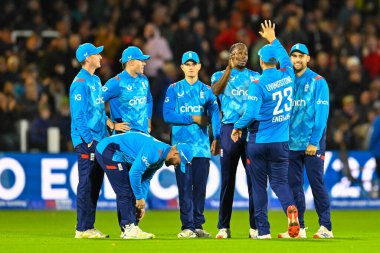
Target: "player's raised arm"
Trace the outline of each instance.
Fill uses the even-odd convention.
[[[212,83],[212,92],[213,92],[215,96],[217,96],[222,93],[227,85],[229,79],[231,74],[232,69],[236,66],[236,62],[233,59],[235,54],[231,53],[229,60],[228,66],[226,68],[223,74],[217,82]]]
[[[281,69],[282,68],[286,68],[287,71],[292,77],[294,80],[294,73],[293,66],[289,57],[285,49],[278,39],[276,38],[275,31],[275,23],[273,23],[269,20],[265,20],[261,25],[263,31],[259,31],[259,34],[270,43],[275,50],[276,56],[280,64]]]

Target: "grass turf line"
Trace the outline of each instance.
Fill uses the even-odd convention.
[[[125,253],[134,252],[211,252],[270,252],[324,252],[328,253],[335,252],[377,252],[380,246],[380,210],[338,211],[332,211],[333,232],[336,238],[331,240],[312,239],[312,235],[318,230],[317,217],[314,211],[306,211],[306,217],[307,233],[309,238],[305,240],[295,239],[248,240],[248,211],[234,211],[231,223],[232,239],[227,240],[207,239],[177,239],[177,234],[180,230],[179,211],[154,211],[148,210],[146,216],[139,226],[145,231],[156,234],[156,239],[150,240],[123,240],[119,238],[120,232],[115,211],[97,211],[96,227],[104,233],[109,233],[111,238],[107,239],[74,239],[76,215],[74,211],[13,211],[1,210],[0,215],[0,252],[8,253],[15,252],[47,252],[51,253],[66,252],[72,253],[79,252],[121,252]],[[272,237],[276,238],[278,233],[286,231],[287,227],[285,214],[279,211],[270,211],[269,216]],[[205,229],[215,236],[218,230],[216,228],[218,214],[217,211],[207,211]]]

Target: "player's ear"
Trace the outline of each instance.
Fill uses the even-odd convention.
[[[308,64],[310,60],[310,56],[308,54],[306,60]]]

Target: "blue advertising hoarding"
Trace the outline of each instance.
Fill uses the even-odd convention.
[[[4,153],[0,156],[0,209],[74,209],[76,205],[75,201],[78,178],[77,173],[77,158],[75,154],[28,154]],[[337,152],[327,152],[325,158],[325,183],[330,196],[332,208],[380,208],[380,199],[371,198],[371,193],[378,190],[375,184],[378,180],[375,170],[375,159],[367,152],[350,152],[346,166],[341,161]],[[164,166],[152,178],[149,196],[147,201],[150,209],[178,209],[178,191],[175,178],[174,168]],[[206,209],[215,209],[219,208],[219,199],[221,178],[219,156],[212,158],[206,196]],[[240,161],[237,173],[235,190],[234,209],[246,209],[248,205],[248,195],[245,171]],[[108,180],[106,178],[98,202],[98,209],[112,209],[116,208],[115,195]],[[313,196],[306,175],[304,187],[305,191],[307,208],[313,208]],[[280,208],[279,202],[272,190],[268,187],[269,208],[274,209]]]

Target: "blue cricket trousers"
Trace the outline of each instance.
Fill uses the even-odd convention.
[[[96,209],[100,191],[103,181],[104,173],[95,158],[95,149],[98,142],[94,141],[91,147],[88,147],[87,143],[82,143],[76,146],[75,150],[78,156],[78,172],[79,182],[77,188],[77,221],[76,230],[83,231],[94,228],[95,218]]]
[[[119,145],[115,144],[109,144],[104,150],[102,155],[96,149],[96,158],[107,176],[113,189],[116,194],[117,211],[119,224],[122,231],[125,225],[133,223],[136,225],[139,223],[136,217],[136,206],[135,208],[136,200],[133,191],[130,184],[129,173],[129,168],[128,164],[124,163],[120,163],[112,161],[112,158],[116,150],[119,150]]]
[[[188,229],[193,230],[198,229],[202,229],[202,226],[205,222],[204,211],[206,191],[207,182],[209,171],[210,163],[210,159],[202,157],[194,157],[191,164],[187,166],[186,173],[181,172],[181,169],[176,169],[175,171],[179,194],[180,217],[182,224],[181,230]]]
[[[233,128],[233,124],[222,124],[220,135],[221,153],[220,159],[221,165],[221,181],[220,201],[219,212],[218,229],[226,228],[230,228],[230,223],[232,211],[233,200],[235,187],[236,175],[239,159],[241,158],[247,174],[247,180],[249,199],[249,210],[250,228],[256,229],[256,226],[254,216],[254,209],[252,193],[252,183],[250,177],[248,176],[246,164],[246,144],[247,130],[243,131],[242,137],[236,143],[232,141],[231,136]]]
[[[299,220],[301,229],[305,227],[304,221],[305,205],[305,196],[303,187],[304,183],[304,167],[306,167],[306,171],[314,199],[315,208],[319,218],[319,224],[324,226],[331,231],[332,227],[330,215],[330,203],[328,194],[324,184],[323,174],[324,170],[324,162],[325,150],[318,150],[315,156],[306,156],[304,151],[290,151],[289,160],[289,184],[293,192],[295,201],[299,214]]]
[[[270,143],[255,143],[255,139],[254,134],[250,134],[250,138],[247,145],[247,161],[248,173],[252,180],[253,198],[255,209],[255,219],[257,227],[259,231],[259,235],[263,235],[270,234],[270,225],[268,219],[268,206],[267,183],[268,177],[269,179],[270,185],[277,196],[285,213],[288,207],[295,204],[292,192],[288,183],[288,165],[289,151],[288,142]]]

